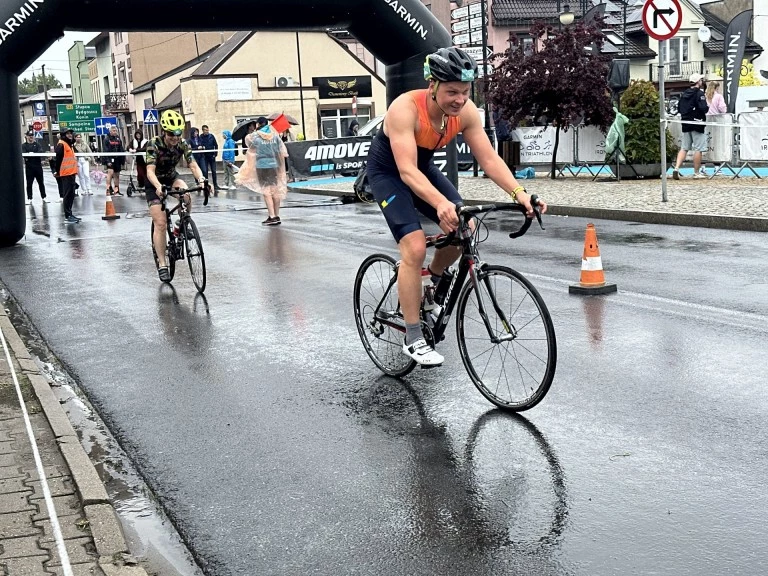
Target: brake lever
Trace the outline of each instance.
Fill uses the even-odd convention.
[[[545,230],[542,220],[540,210],[536,207],[539,203],[539,197],[535,194],[531,194],[531,203],[533,210],[534,214],[541,229],[541,230]]]

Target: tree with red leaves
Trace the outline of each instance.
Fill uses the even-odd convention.
[[[525,121],[539,125],[552,125],[557,128],[552,163],[552,178],[556,178],[556,159],[560,130],[566,131],[582,122],[599,127],[604,133],[614,118],[607,79],[610,57],[600,53],[605,39],[601,29],[602,21],[585,24],[580,21],[561,30],[541,23],[534,24],[529,31],[538,49],[527,54],[516,37],[511,37],[512,46],[505,52],[494,56],[499,62],[487,83],[488,99],[501,117],[515,127]]]

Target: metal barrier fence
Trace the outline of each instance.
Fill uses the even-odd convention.
[[[713,176],[729,171],[735,179],[745,170],[750,170],[756,177],[761,178],[750,164],[757,162],[768,162],[768,112],[759,111],[738,114],[708,115],[706,122],[694,122],[704,126],[709,149],[702,154],[702,162],[716,165]],[[605,135],[595,126],[581,126],[565,133],[561,132],[556,164],[560,175],[576,175],[585,170],[591,175],[605,166]],[[551,165],[554,146],[555,127],[517,128],[514,133],[521,143],[521,165]],[[682,125],[688,123],[677,118],[663,120],[679,147],[682,147]]]
[[[709,148],[703,153],[702,162],[716,164],[716,169],[712,177],[728,170],[734,178],[739,177],[742,171],[749,169],[755,176],[760,177],[750,163],[768,162],[768,111],[743,112],[739,115],[725,114],[707,116],[707,122],[695,122],[704,125]],[[560,133],[556,164],[560,175],[570,174],[576,176],[585,170],[592,176],[605,167],[605,136],[596,126],[582,126]],[[520,127],[513,130],[513,139],[520,141],[520,165],[551,166],[556,134],[556,127]],[[677,118],[662,119],[680,147],[682,144],[682,125],[688,123]],[[135,156],[139,154],[129,152],[119,153],[97,153],[91,155],[97,158],[105,156]],[[23,156],[53,156],[53,152],[37,154],[23,154]],[[193,154],[220,152],[209,150],[194,150]]]

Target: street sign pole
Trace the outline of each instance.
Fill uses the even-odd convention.
[[[664,55],[667,49],[667,41],[675,36],[682,26],[682,8],[679,0],[646,0],[642,10],[642,19],[644,28],[647,34],[659,42],[658,62],[660,129],[660,149],[662,172],[662,202],[667,202],[667,181],[666,140],[667,121],[665,101]]]
[[[45,65],[42,65],[43,86],[45,101],[46,110],[45,111],[47,122],[48,127],[49,143],[49,151],[53,149],[53,141],[52,118],[50,113],[47,82],[45,74]]]
[[[667,202],[667,179],[666,138],[667,122],[666,117],[665,94],[665,82],[664,73],[665,71],[663,57],[667,47],[667,40],[661,40],[659,44],[658,66],[659,84],[659,91],[660,127],[660,138],[661,160],[662,172],[661,176],[662,180],[662,202]]]
[[[485,19],[487,15],[487,5],[486,0],[481,0],[482,44],[482,52],[483,56],[481,61],[483,70],[483,79],[484,89],[487,85],[487,48],[488,44],[487,39],[487,27]],[[490,116],[489,103],[487,99],[487,90],[483,89],[485,127],[486,135],[489,135],[490,125]]]

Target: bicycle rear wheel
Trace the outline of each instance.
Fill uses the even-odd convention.
[[[204,254],[202,245],[197,228],[193,220],[189,216],[185,220],[185,243],[187,255],[187,261],[193,281],[199,293],[204,292],[206,285],[206,271]]]
[[[172,241],[169,237],[168,243],[166,247],[166,261],[169,270],[170,280],[173,280],[175,272],[175,259],[171,255],[169,248],[170,244],[168,244]],[[153,257],[157,268],[159,268],[159,262],[154,245],[154,236],[155,226],[153,221],[151,227],[151,235],[150,240],[152,248]]]
[[[395,260],[388,255],[376,254],[367,258],[360,266],[354,284],[354,306],[355,318],[359,334],[366,351],[377,367],[390,376],[404,376],[414,369],[417,363],[402,352],[405,325],[400,310],[396,279],[397,270]]]
[[[519,273],[507,267],[486,266],[477,272],[479,297],[496,343],[492,340],[480,311],[477,290],[472,282],[466,282],[458,301],[457,324],[457,336],[461,358],[474,384],[487,399],[500,408],[517,412],[530,409],[543,399],[550,387],[555,373],[557,352],[554,327],[546,305],[534,286]],[[494,300],[510,326],[506,327],[494,306]]]

